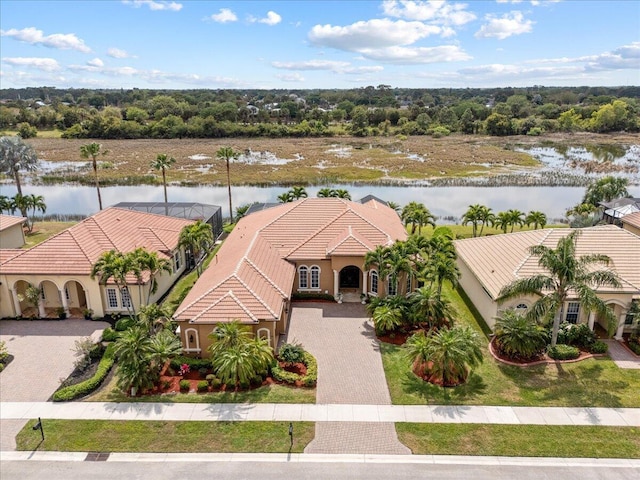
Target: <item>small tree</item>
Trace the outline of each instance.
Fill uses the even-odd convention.
[[[97,157],[100,155],[106,155],[108,152],[108,150],[102,150],[102,146],[97,143],[93,142],[89,144],[85,144],[80,147],[80,151],[81,157],[87,159],[91,157],[94,174],[94,179],[98,197],[99,209],[102,210],[102,202],[100,190],[97,161]]]
[[[512,309],[503,312],[496,320],[495,329],[495,342],[498,349],[501,353],[511,358],[516,359],[529,360],[543,354],[549,339],[547,330],[543,327],[519,314]]]

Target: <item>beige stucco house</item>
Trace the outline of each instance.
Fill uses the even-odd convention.
[[[528,249],[535,244],[556,248],[558,240],[573,230],[562,228],[530,231],[466,239],[455,241],[458,257],[458,266],[461,273],[460,284],[488,325],[492,328],[499,313],[508,308],[524,311],[534,303],[535,297],[509,299],[501,303],[495,302],[502,288],[517,279],[527,278],[545,271],[538,265],[538,258],[531,255]],[[576,244],[576,255],[607,254],[611,260],[610,268],[618,274],[622,284],[620,288],[601,287],[596,290],[599,297],[612,308],[619,321],[615,336],[619,339],[631,325],[631,317],[627,315],[633,301],[640,301],[640,237],[613,224],[581,229]],[[574,323],[587,323],[592,330],[597,323],[606,329],[606,322],[594,312],[587,311],[575,297],[569,299],[563,309],[563,321]]]
[[[21,248],[26,243],[25,240],[23,225],[28,220],[24,217],[18,216],[4,215],[0,214],[0,249],[14,249]]]
[[[636,235],[640,236],[640,212],[636,212],[625,216],[620,219],[623,228],[628,231]]]
[[[90,274],[92,267],[103,252],[115,250],[125,253],[141,247],[154,252],[171,262],[172,272],[159,274],[157,292],[149,298],[151,304],[164,294],[185,269],[185,254],[178,246],[179,233],[184,226],[191,225],[193,221],[111,207],[104,210],[53,236],[40,244],[25,250],[0,249],[0,318],[31,317],[56,318],[56,309],[63,308],[67,315],[82,317],[84,309],[92,309],[94,317],[102,317],[108,314],[127,313],[127,303],[131,303],[136,310],[147,300],[149,273],[144,273],[141,285],[133,275],[128,280],[129,286],[122,293],[111,281],[102,286],[97,278],[91,279]],[[25,299],[25,292],[30,284],[42,289],[41,300],[37,308]]]
[[[173,316],[180,326],[180,333],[185,351],[190,354],[206,356],[210,341],[208,337],[216,324],[236,320],[251,326],[254,334],[267,339],[274,348],[277,344],[278,336],[286,331],[290,302],[294,293],[323,293],[358,300],[361,294],[374,295],[385,295],[385,282],[379,278],[376,270],[364,270],[364,255],[379,245],[391,245],[397,240],[406,240],[407,234],[396,212],[374,199],[361,203],[335,198],[308,198],[255,212],[241,219],[220,249],[212,263],[196,283]]]

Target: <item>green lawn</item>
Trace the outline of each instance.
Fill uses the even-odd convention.
[[[150,421],[63,420],[55,419],[42,419],[46,439],[42,444],[40,431],[32,431],[36,420],[29,421],[16,438],[17,450],[125,452],[184,452],[188,453],[229,452],[285,453],[290,452],[301,453],[314,436],[314,422],[293,422],[294,442],[290,451],[289,422],[221,422],[199,421],[184,422]]]
[[[69,228],[77,223],[73,221],[69,222],[53,221],[36,221],[34,227],[33,232],[29,234],[25,234],[25,240],[26,242],[23,248],[30,248],[40,243],[58,233]]]
[[[247,391],[233,392],[222,392],[201,394],[195,393],[183,393],[168,395],[152,395],[140,397],[129,397],[119,390],[115,384],[115,376],[111,375],[109,381],[95,393],[84,399],[84,401],[95,402],[157,402],[180,403],[290,403],[311,404],[315,403],[316,395],[316,389],[300,388],[274,384]]]
[[[470,424],[431,424],[397,423],[396,428],[400,442],[410,448],[414,454],[503,456],[610,458],[640,458],[640,428],[630,427],[558,426],[536,425],[492,425]]]
[[[492,358],[485,346],[483,364],[472,372],[467,384],[453,388],[441,388],[422,381],[412,373],[402,347],[382,343],[381,348],[383,363],[393,404],[458,404],[481,405],[562,406],[633,407],[640,407],[640,371],[619,369],[609,358],[596,358],[574,363],[542,365],[526,368],[503,365]],[[482,333],[482,328],[458,293],[450,288],[445,288],[445,294],[453,303],[458,313],[458,324],[467,323]]]
[[[436,225],[436,228],[441,227],[445,227],[450,228],[457,238],[472,238],[473,229],[471,224],[461,225],[444,224],[442,225]],[[483,229],[482,236],[491,235],[503,234],[502,229],[487,226]],[[434,228],[430,226],[426,226],[421,229],[420,234],[426,237],[429,238],[433,235]],[[534,230],[533,226],[529,227],[525,225],[522,227],[515,226],[514,232],[527,231]],[[568,224],[553,224],[551,225],[546,225],[545,228],[568,228]],[[411,227],[409,226],[407,230],[410,232]],[[512,229],[509,227],[508,232]]]

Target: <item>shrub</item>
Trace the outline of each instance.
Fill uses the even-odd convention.
[[[116,331],[121,332],[126,330],[133,326],[136,322],[133,318],[129,317],[123,317],[116,322],[114,327]]]
[[[172,359],[170,363],[170,367],[175,371],[179,370],[181,366],[185,364],[189,366],[191,370],[198,370],[198,371],[202,368],[207,369],[211,369],[211,364],[210,360],[206,359],[199,359],[183,356],[177,356]]]
[[[181,380],[179,383],[179,387],[181,391],[186,391],[188,392],[190,388],[190,381],[188,380]]]
[[[312,387],[316,385],[318,372],[317,367],[317,362],[314,356],[305,351],[302,363],[307,367],[307,372],[304,376],[291,372],[286,371],[277,364],[272,367],[272,375],[275,380],[289,384],[294,384],[299,380],[305,387]]]
[[[604,342],[599,340],[597,340],[590,345],[589,348],[590,353],[595,354],[602,354],[607,353],[608,349],[608,345]]]
[[[569,360],[578,358],[580,354],[580,350],[576,347],[564,344],[558,344],[554,347],[549,348],[548,353],[549,357],[555,360]]]
[[[222,381],[216,377],[214,377],[214,378],[211,382],[211,386],[216,389],[221,387],[222,385]]]
[[[119,332],[116,331],[110,327],[107,327],[103,332],[102,337],[102,341],[108,342],[112,342],[116,341],[119,337]]]
[[[636,355],[640,355],[640,344],[639,342],[634,340],[630,340],[628,343],[628,344],[631,349]]]
[[[511,309],[506,311],[496,320],[495,333],[495,344],[499,352],[509,358],[527,360],[534,358],[544,353],[549,338],[546,330],[523,316]]]
[[[242,390],[248,390],[250,387],[250,381],[242,381],[240,382],[239,383],[239,388]]]
[[[259,386],[262,384],[263,380],[262,376],[258,375],[255,375],[251,380],[251,384],[255,386]]]
[[[588,348],[597,338],[595,333],[591,330],[587,324],[576,324],[564,323],[560,326],[557,343],[576,346],[580,348]]]
[[[206,380],[211,386],[213,383],[215,379],[216,381],[216,376],[212,374],[208,374],[207,376],[206,374]]]
[[[2,363],[8,358],[9,354],[7,349],[6,344],[4,341],[0,341],[0,363]]]
[[[209,384],[210,383],[205,380],[202,380],[197,383],[197,391],[200,392],[204,392],[208,391]]]
[[[320,300],[335,301],[335,299],[332,295],[323,293],[299,292],[294,292],[292,295],[292,300]]]
[[[91,363],[91,358],[90,353],[95,345],[90,337],[84,337],[81,339],[75,340],[74,355],[77,358],[74,362],[74,367],[79,370],[83,371],[88,368]]]
[[[279,351],[279,357],[281,361],[288,363],[298,363],[303,361],[304,357],[304,350],[302,346],[298,344],[285,343],[281,347]]]
[[[93,377],[75,385],[62,388],[54,393],[53,397],[53,401],[70,401],[88,394],[98,388],[111,369],[114,363],[114,344],[110,344],[105,350],[104,354]]]
[[[209,370],[210,369],[203,367],[199,368],[198,367],[198,372],[201,378],[206,378]]]
[[[171,386],[171,382],[170,381],[165,379],[165,380],[162,381],[162,388],[166,390],[167,389]]]

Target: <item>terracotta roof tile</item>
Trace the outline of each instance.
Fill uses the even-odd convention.
[[[0,214],[0,231],[5,230],[15,225],[21,224],[27,221],[26,217],[8,215]]]
[[[636,228],[640,228],[640,212],[636,212],[628,215],[626,215],[620,219],[622,223],[630,225]]]

